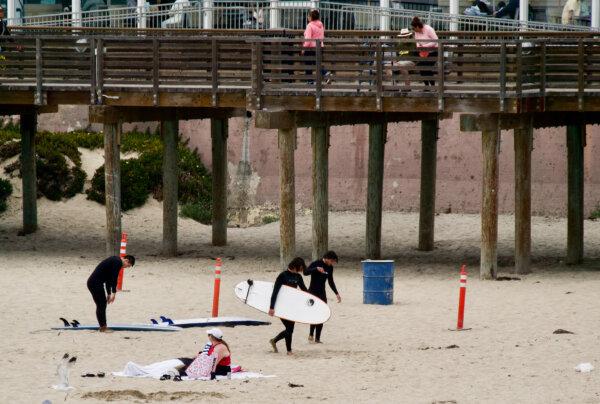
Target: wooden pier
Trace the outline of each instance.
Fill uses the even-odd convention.
[[[460,113],[462,131],[481,131],[483,150],[481,278],[497,277],[498,158],[500,130],[515,130],[515,268],[518,273],[530,272],[531,230],[531,173],[532,129],[542,127],[567,126],[569,177],[567,263],[578,264],[583,258],[583,149],[585,145],[585,125],[600,123],[600,41],[593,34],[549,33],[453,33],[453,37],[441,35],[437,57],[423,58],[413,54],[408,87],[392,62],[396,59],[394,50],[400,40],[377,32],[342,33],[317,45],[315,57],[302,54],[302,39],[288,33],[264,31],[247,34],[231,32],[122,32],[95,30],[52,31],[31,29],[0,40],[4,60],[0,61],[0,115],[21,114],[23,177],[23,233],[36,230],[34,138],[38,113],[56,112],[58,105],[72,104],[89,105],[90,121],[104,124],[106,172],[107,253],[116,253],[120,231],[120,190],[119,139],[123,122],[160,121],[165,148],[164,180],[163,254],[174,255],[177,250],[177,164],[174,154],[179,119],[211,119],[213,166],[213,244],[223,246],[226,242],[228,118],[254,112],[257,127],[278,130],[280,166],[281,252],[282,265],[295,254],[294,152],[298,127],[311,127],[313,151],[313,258],[320,255],[328,248],[328,216],[327,175],[329,127],[338,125],[369,124],[369,172],[365,255],[372,259],[381,257],[381,225],[385,144],[389,122],[422,121],[421,195],[418,248],[430,252],[434,247],[434,228],[437,139],[439,121]],[[434,85],[424,86],[422,74],[428,74]]]

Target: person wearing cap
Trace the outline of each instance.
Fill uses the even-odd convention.
[[[131,255],[126,255],[125,257],[113,256],[107,258],[99,263],[88,279],[87,286],[96,305],[96,315],[99,325],[99,332],[111,332],[107,327],[106,312],[107,304],[111,304],[115,301],[117,289],[117,281],[121,268],[126,268],[133,267],[135,263],[135,258]]]
[[[394,75],[401,73],[404,78],[404,87],[401,91],[406,92],[410,91],[410,68],[415,66],[415,62],[409,59],[417,55],[416,49],[416,42],[397,41],[396,44],[396,56],[397,60],[393,62],[393,66],[399,69],[392,72]],[[412,39],[412,33],[408,28],[403,28],[397,36],[400,39]]]
[[[231,371],[231,354],[229,346],[223,339],[223,332],[218,328],[213,328],[207,331],[208,337],[211,345],[207,353],[209,356],[214,354],[216,358],[211,374],[211,380],[215,379],[216,376],[227,376]]]
[[[308,291],[300,274],[306,269],[305,261],[300,257],[295,257],[288,265],[288,269],[280,273],[276,279],[271,297],[269,315],[273,317],[275,312],[274,309],[279,291],[283,285],[295,288],[299,288],[304,291]],[[276,343],[282,339],[285,339],[287,354],[292,356],[292,338],[295,322],[281,318],[283,324],[285,329],[272,339],[269,342],[274,352],[277,353],[278,351]]]
[[[310,276],[311,280],[308,292],[326,302],[327,302],[326,290],[326,281],[334,293],[335,293],[338,303],[341,303],[341,297],[336,287],[333,277],[334,264],[337,264],[339,259],[337,255],[334,251],[327,251],[322,258],[311,263],[308,268],[303,271],[305,276]],[[321,335],[323,327],[323,324],[311,324],[309,330],[309,335],[308,340],[315,343],[321,343]]]

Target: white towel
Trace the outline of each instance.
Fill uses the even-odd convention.
[[[133,362],[128,362],[122,372],[113,372],[112,375],[120,377],[130,377],[151,378],[160,379],[161,375],[170,374],[171,376],[179,374],[177,369],[184,365],[183,362],[178,359],[173,359],[155,363],[145,366],[139,365]],[[231,374],[231,380],[240,380],[254,378],[265,378],[276,377],[273,375],[264,375],[260,373],[250,372],[237,372]],[[182,380],[210,380],[210,378],[192,379],[187,377],[182,377]],[[228,379],[227,376],[217,376],[216,380],[223,380]]]

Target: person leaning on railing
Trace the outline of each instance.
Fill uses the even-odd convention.
[[[415,65],[420,66],[425,66],[427,70],[420,70],[420,75],[426,77],[433,76],[435,73],[429,68],[435,66],[436,62],[438,43],[437,44],[438,37],[435,31],[431,26],[422,23],[422,21],[416,16],[412,20],[411,25],[415,33],[415,39],[418,40],[416,44],[419,56],[424,60],[420,61]],[[435,86],[435,80],[425,79],[423,83],[427,86]]]
[[[317,63],[313,60],[316,54],[316,40],[321,40],[321,47],[323,47],[323,42],[325,30],[323,23],[320,20],[320,14],[318,10],[314,9],[309,12],[307,17],[308,23],[304,32],[304,39],[307,39],[303,43],[303,49],[302,54],[309,59],[304,63],[307,65],[314,65]],[[322,75],[325,79],[325,83],[328,84],[331,82],[331,73],[322,68],[321,71]],[[305,73],[308,76],[312,75],[312,70],[307,69]],[[309,80],[310,83],[313,80]]]
[[[404,87],[401,92],[406,92],[410,91],[410,80],[409,76],[410,72],[410,68],[415,66],[415,63],[409,58],[416,56],[417,52],[415,42],[398,41],[396,44],[396,59],[393,63],[393,66],[399,69],[393,71],[393,77],[399,73],[403,74],[404,82]],[[403,28],[397,36],[400,39],[411,39],[413,33],[408,28]]]

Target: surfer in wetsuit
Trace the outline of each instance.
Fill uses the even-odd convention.
[[[118,276],[121,268],[127,268],[132,267],[135,263],[135,258],[131,255],[127,255],[121,259],[119,256],[112,256],[104,260],[97,266],[88,279],[87,284],[88,289],[92,295],[94,301],[96,305],[96,316],[100,327],[99,332],[108,332],[106,317],[106,312],[107,304],[111,304],[115,301]]]
[[[281,286],[284,285],[294,288],[299,288],[304,291],[308,291],[300,273],[306,269],[306,265],[304,259],[296,256],[288,265],[288,269],[280,273],[276,279],[273,290],[270,303],[270,309],[268,313],[270,316],[274,316],[274,308]],[[287,354],[292,356],[292,336],[294,329],[295,322],[280,318],[285,328],[285,330],[280,333],[274,338],[269,341],[274,352],[277,353],[278,351],[276,343],[282,339],[285,339]]]
[[[341,297],[336,287],[333,277],[333,273],[334,265],[338,263],[338,255],[333,251],[329,251],[324,254],[322,259],[312,262],[308,268],[304,270],[304,275],[307,275],[311,277],[310,285],[308,291],[310,293],[326,302],[327,302],[325,283],[328,282],[333,292],[335,293],[338,303],[341,303]],[[308,340],[317,343],[321,343],[321,333],[323,328],[323,324],[311,324],[309,334]]]

